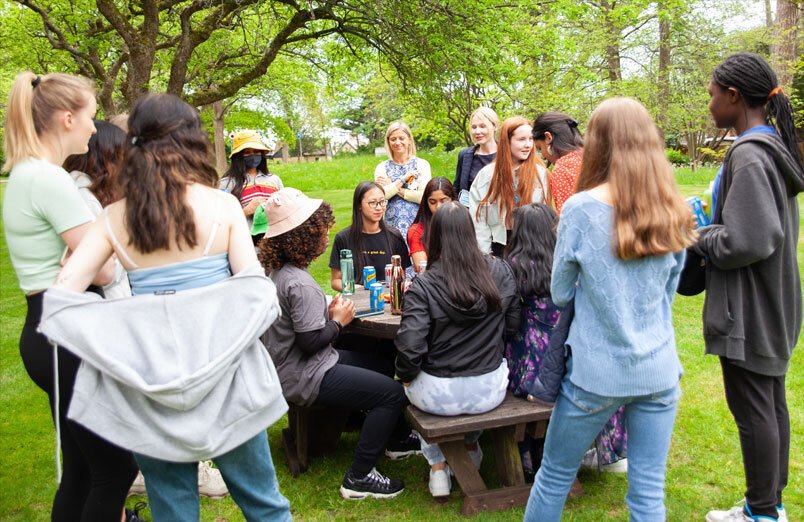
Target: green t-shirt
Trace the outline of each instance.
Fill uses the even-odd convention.
[[[46,289],[54,283],[60,268],[59,262],[66,246],[59,234],[78,226],[93,221],[93,217],[70,176],[65,170],[44,160],[31,158],[18,164],[12,169],[6,189],[3,205],[3,218],[5,235],[11,260],[22,290],[27,293]]]

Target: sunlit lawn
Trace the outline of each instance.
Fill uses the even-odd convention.
[[[669,521],[702,521],[706,511],[713,507],[726,508],[743,496],[743,475],[736,429],[725,404],[719,366],[715,357],[704,357],[701,333],[702,297],[688,298],[678,296],[674,305],[678,350],[686,371],[681,384],[684,392],[675,429],[668,468],[667,497]],[[55,490],[54,433],[45,394],[35,387],[25,373],[18,352],[18,339],[25,313],[25,304],[9,262],[4,238],[0,243],[0,520],[36,521],[49,519],[49,508]],[[423,459],[415,458],[400,462],[380,461],[379,468],[391,476],[405,478],[407,490],[395,500],[346,502],[336,492],[354,450],[356,434],[345,435],[335,455],[313,461],[311,469],[296,480],[289,476],[279,441],[280,430],[287,424],[284,419],[269,429],[269,437],[282,491],[289,497],[296,520],[458,520],[461,494],[456,484],[449,503],[437,503],[430,498],[427,488],[427,468]],[[378,157],[359,156],[334,161],[272,167],[288,186],[294,186],[329,202],[334,206],[337,224],[331,234],[349,224],[352,190],[358,181],[371,178]],[[790,479],[785,498],[790,521],[804,519],[804,370],[800,341],[786,380],[792,428]],[[628,520],[624,498],[627,483],[624,476],[584,472],[581,476],[586,495],[569,502],[564,520],[577,521]],[[217,501],[202,498],[202,521],[244,520],[234,503],[228,498]],[[678,176],[684,195],[701,194],[714,174],[713,169],[695,172],[681,171]],[[434,174],[454,178],[455,153],[420,154],[432,162]],[[329,292],[328,251],[310,267],[315,279]],[[522,508],[476,516],[477,520],[521,520]],[[485,462],[481,473],[493,483],[495,479],[492,462]],[[799,242],[799,258],[801,262],[804,241]],[[145,499],[132,497],[129,504]],[[220,310],[222,318],[231,311]]]

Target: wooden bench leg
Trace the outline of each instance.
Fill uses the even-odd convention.
[[[519,486],[509,487],[486,491],[478,493],[467,494],[461,508],[461,514],[466,516],[473,515],[482,511],[495,511],[524,506],[527,504],[531,488],[531,485],[521,485]]]
[[[464,439],[461,439],[456,441],[440,442],[439,446],[455,476],[462,490],[466,494],[481,492],[486,490],[486,486],[478,471],[474,466],[465,447]]]
[[[302,472],[307,470],[309,463],[309,444],[310,412],[306,409],[297,410],[295,430],[295,436],[296,448],[299,462]]]
[[[291,475],[295,478],[301,474],[302,470],[299,461],[295,441],[293,437],[291,429],[287,428],[282,430],[282,444]]]
[[[491,434],[500,480],[504,486],[519,486],[525,484],[524,475],[522,468],[521,459],[516,442],[517,431],[517,426],[508,426],[491,430]]]

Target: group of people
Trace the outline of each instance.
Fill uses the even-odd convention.
[[[758,55],[738,52],[716,68],[709,86],[710,110],[716,125],[739,133],[715,179],[711,225],[697,229],[664,154],[664,144],[646,108],[631,98],[610,98],[593,110],[583,137],[574,118],[558,112],[503,120],[487,107],[472,113],[469,133],[476,145],[460,151],[454,180],[432,175],[429,163],[418,157],[411,129],[402,122],[392,123],[385,136],[388,159],[354,190],[351,224],[336,234],[330,260],[332,290],[344,289],[339,251],[353,251],[355,283],[364,284],[362,267],[374,267],[379,281],[395,255],[414,279],[405,295],[399,332],[391,344],[345,332],[356,312],[348,296],[327,297],[307,269],[326,249],[334,218],[331,205],[285,186],[267,167],[267,146],[251,131],[235,135],[230,169],[220,181],[208,158],[208,143],[196,111],[173,95],[151,94],[135,103],[125,133],[93,120],[96,108],[92,84],[73,75],[21,73],[11,91],[5,137],[6,169],[11,172],[2,211],[11,260],[29,305],[19,350],[29,376],[48,394],[65,467],[52,509],[52,520],[137,520],[122,507],[138,468],[143,472],[154,520],[198,519],[198,462],[211,458],[247,520],[289,520],[289,503],[279,490],[265,431],[291,404],[353,408],[362,426],[353,459],[339,489],[344,499],[391,498],[404,491],[404,482],[376,469],[382,454],[394,459],[422,452],[430,467],[429,491],[438,498],[451,494],[450,464],[440,449],[411,431],[401,412],[408,403],[437,415],[480,414],[499,406],[507,392],[554,405],[545,440],[520,444],[523,467],[535,476],[524,520],[558,521],[581,463],[627,468],[629,485],[626,499],[633,521],[665,520],[665,469],[684,373],[676,349],[671,310],[675,293],[706,293],[703,322],[706,352],[720,357],[727,401],[739,429],[747,487],[742,505],[706,513],[706,521],[788,520],[781,498],[787,482],[790,431],[784,377],[801,327],[801,287],[796,256],[799,217],[796,197],[804,188],[804,168],[793,125],[791,105],[768,64]],[[483,456],[477,432],[465,436],[466,449],[479,469]],[[93,141],[118,144],[97,156],[87,153]],[[219,309],[238,309],[222,324],[214,319]]]

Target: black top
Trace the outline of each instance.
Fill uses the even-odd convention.
[[[403,269],[411,266],[407,247],[398,230],[387,225],[387,230],[372,234],[363,232],[362,237],[365,266],[375,266],[377,281],[384,281],[386,264],[391,264],[391,255],[401,255]],[[354,278],[356,284],[363,284],[361,263],[357,259],[358,255],[354,250],[349,237],[351,226],[336,233],[328,267],[340,270],[340,250],[345,249],[352,250],[355,270]]]
[[[415,279],[404,297],[402,319],[394,342],[397,349],[396,373],[403,382],[411,381],[422,371],[434,376],[445,377],[482,375],[495,370],[503,361],[504,337],[513,335],[519,330],[521,305],[512,270],[503,260],[486,255],[490,276],[500,291],[501,301],[501,310],[495,311],[488,309],[485,299],[479,299],[469,308],[452,301],[445,280],[440,262],[435,263]]]

